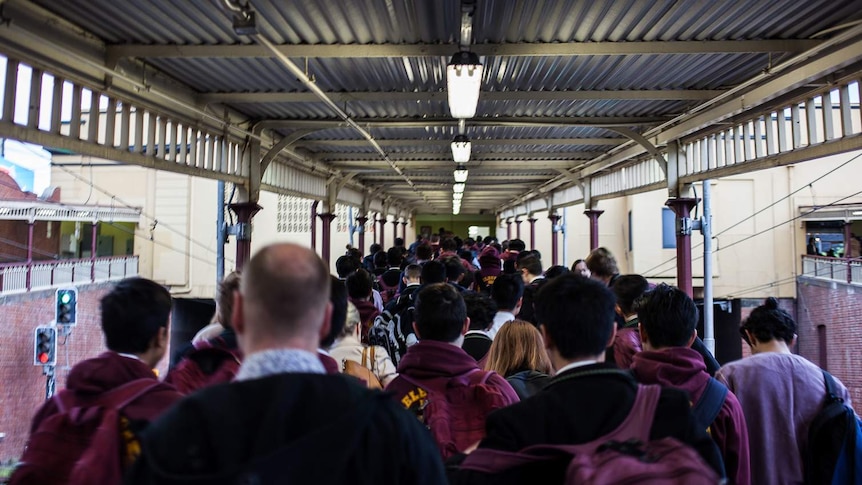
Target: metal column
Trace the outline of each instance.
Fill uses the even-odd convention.
[[[318,217],[322,220],[321,237],[322,242],[321,253],[321,257],[328,267],[330,263],[330,248],[331,242],[330,238],[331,228],[331,222],[336,218],[336,214],[326,213],[318,214]]]
[[[233,203],[228,206],[237,216],[237,226],[236,239],[237,243],[236,254],[236,270],[240,272],[251,257],[251,221],[253,217],[262,207],[253,202],[246,202],[244,203]]]
[[[676,198],[667,200],[666,205],[674,211],[677,217],[676,231],[677,271],[677,287],[688,295],[693,298],[692,274],[691,261],[691,242],[692,222],[690,216],[690,211],[697,204],[697,199],[693,198]]]
[[[558,239],[559,226],[558,226],[561,216],[557,214],[549,214],[548,218],[551,222],[551,265],[554,266],[558,264]]]
[[[701,230],[704,240],[704,273],[703,277],[704,281],[704,343],[710,353],[715,354],[714,320],[713,295],[713,287],[712,276],[713,272],[712,263],[712,258],[711,195],[710,180],[708,179],[703,181],[703,215],[701,221]]]
[[[364,216],[356,217],[356,221],[358,229],[358,247],[361,253],[364,254],[365,246],[365,226],[368,220],[368,218]]]
[[[526,220],[529,222],[530,226],[530,249],[535,249],[535,224],[537,220],[537,219],[531,217]]]
[[[590,224],[590,251],[593,251],[599,247],[599,230],[598,221],[599,217],[603,214],[604,210],[589,209],[583,212],[589,218]]]

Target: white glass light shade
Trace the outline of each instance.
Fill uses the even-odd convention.
[[[454,181],[457,183],[464,183],[467,181],[468,175],[468,170],[466,169],[457,169],[453,171]]]
[[[454,184],[453,185],[453,192],[456,193],[463,193],[465,188],[465,183],[456,183]]]
[[[451,116],[457,119],[465,119],[475,117],[482,79],[483,67],[477,55],[471,52],[458,52],[452,58],[447,67],[447,83],[448,99]]]
[[[453,193],[453,202],[455,201],[459,202],[461,201],[463,197],[463,193]]]
[[[460,211],[460,206],[453,206],[452,214],[455,215],[459,215]]]
[[[465,135],[458,135],[452,140],[451,147],[453,159],[456,163],[465,163],[469,161],[471,153],[471,142]]]

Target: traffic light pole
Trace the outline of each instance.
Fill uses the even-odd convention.
[[[55,378],[55,365],[44,365],[43,368],[43,375],[47,375],[46,386],[46,400],[51,399],[55,392],[56,381]]]

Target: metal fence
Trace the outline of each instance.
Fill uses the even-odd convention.
[[[805,276],[851,284],[862,285],[862,259],[858,258],[836,258],[820,256],[812,256],[807,255],[802,256],[803,272]]]
[[[36,261],[29,263],[12,263],[0,264],[0,295],[55,288],[70,285],[96,283],[121,279],[138,275],[138,256],[122,256],[120,257],[104,257],[92,259],[75,259],[51,261]]]

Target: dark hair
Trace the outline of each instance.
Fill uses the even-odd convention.
[[[686,293],[677,288],[662,283],[636,300],[635,305],[640,324],[646,333],[649,341],[653,348],[682,347],[687,345],[697,325],[699,313],[696,304]],[[613,285],[615,292],[617,284]]]
[[[614,280],[614,284],[612,290],[616,297],[618,305],[625,316],[630,315],[636,311],[633,305],[636,300],[643,295],[649,288],[649,283],[643,276],[635,274],[623,275]]]
[[[588,256],[585,261],[589,270],[598,276],[609,277],[619,273],[619,271],[616,260],[609,250],[603,247],[599,247],[591,252]]]
[[[433,250],[430,244],[423,242],[418,245],[415,250],[417,259],[423,261],[430,260],[433,254]]]
[[[422,265],[421,278],[422,284],[431,284],[445,282],[446,280],[446,268],[442,262],[438,261],[429,261]]]
[[[330,301],[332,305],[331,324],[329,333],[321,340],[320,345],[323,349],[330,347],[341,333],[345,325],[348,307],[348,296],[345,282],[333,276],[331,278],[331,285]]]
[[[560,276],[564,274],[569,273],[569,269],[567,267],[560,265],[556,265],[549,268],[545,271],[545,278],[551,279]]]
[[[571,271],[576,271],[576,266],[581,263],[584,263],[586,266],[586,264],[585,260],[581,259],[577,259],[572,265],[571,267]]]
[[[355,258],[348,255],[344,255],[337,259],[335,265],[337,274],[339,278],[345,278],[357,270],[361,266],[359,262]]]
[[[388,258],[387,253],[381,250],[381,251],[376,252],[372,258],[373,266],[376,268],[383,268],[387,267]]]
[[[387,262],[390,267],[397,267],[401,265],[403,259],[403,255],[402,251],[400,247],[393,246],[387,250],[386,254]]]
[[[376,243],[372,243],[369,248],[369,255],[373,256],[373,255],[382,250],[382,246],[380,244]]]
[[[232,318],[234,296],[239,289],[240,283],[240,273],[235,270],[223,278],[223,280],[217,285],[215,301],[216,301],[217,320],[224,328],[233,329]]]
[[[458,246],[454,238],[443,238],[440,242],[440,249],[443,251],[455,251]]]
[[[524,288],[523,278],[516,274],[499,274],[491,287],[491,296],[497,305],[499,309],[508,310],[514,309],[519,299],[523,296]]]
[[[456,256],[448,256],[439,260],[445,265],[446,277],[450,282],[457,282],[460,276],[465,273],[466,270],[463,265],[460,258]]]
[[[145,278],[135,277],[119,281],[100,301],[101,316],[101,324],[108,349],[121,353],[139,354],[147,351],[151,342],[161,328],[167,328],[171,311],[172,301],[169,291],[160,284]]]
[[[547,333],[563,358],[571,359],[596,356],[603,353],[609,341],[614,324],[615,308],[615,298],[608,288],[599,282],[570,273],[549,281],[540,288],[536,295],[534,307],[538,323],[546,328]]]
[[[435,283],[426,286],[417,293],[415,304],[415,321],[420,340],[428,340],[446,342],[455,342],[461,335],[461,331],[467,317],[465,303],[461,295],[453,286],[446,283]]]
[[[458,284],[467,289],[472,290],[475,284],[476,280],[476,272],[470,271],[466,271]]]
[[[532,275],[537,276],[542,274],[542,265],[540,260],[532,255],[528,255],[530,256],[525,257],[517,262],[518,269],[526,269],[528,273]]]
[[[507,259],[503,261],[502,268],[502,272],[505,274],[516,274],[517,272],[516,264],[514,259]]]
[[[399,247],[403,247],[404,245],[404,239],[400,237],[396,237],[394,240],[394,246]]]
[[[486,330],[492,326],[497,310],[497,306],[491,298],[483,294],[472,292],[467,292],[462,295],[465,303],[467,316],[471,319],[470,326],[470,330]]]
[[[520,239],[512,239],[508,241],[508,249],[512,251],[524,251],[526,247],[525,242]]]
[[[792,317],[787,311],[780,309],[778,300],[773,297],[768,297],[764,303],[753,310],[747,319],[740,328],[740,332],[747,343],[751,343],[744,331],[747,330],[756,338],[758,342],[767,342],[775,339],[779,339],[789,344],[793,341],[797,331],[797,327],[796,323]]]
[[[372,293],[373,284],[370,274],[364,269],[361,268],[356,271],[347,277],[345,282],[348,296],[354,299],[361,299],[368,298]]]

